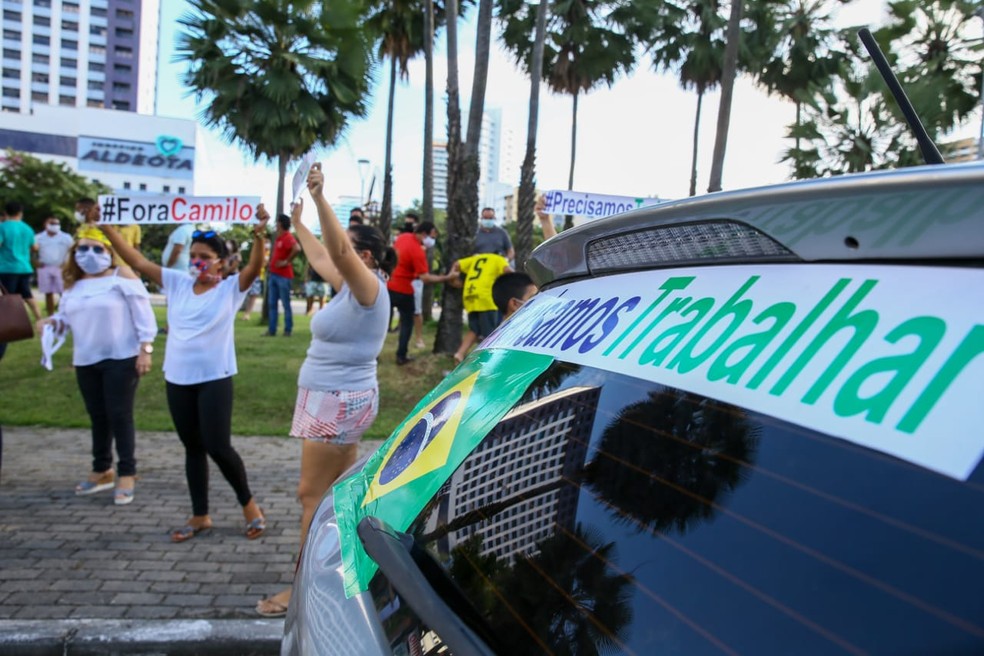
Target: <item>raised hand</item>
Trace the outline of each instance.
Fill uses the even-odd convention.
[[[315,197],[323,193],[324,185],[324,175],[321,169],[321,163],[313,163],[308,174],[307,183],[308,189],[312,196]]]

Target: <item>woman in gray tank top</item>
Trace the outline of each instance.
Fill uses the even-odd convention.
[[[323,243],[301,222],[302,204],[299,200],[292,208],[291,220],[298,239],[311,267],[338,292],[325,307],[315,314],[311,322],[312,341],[299,374],[298,391],[291,431],[291,436],[303,438],[298,496],[302,504],[301,545],[305,541],[315,509],[323,496],[343,471],[355,463],[358,441],[375,419],[378,409],[377,360],[387,332],[390,309],[385,279],[396,264],[396,252],[388,247],[377,229],[364,225],[352,225],[345,231],[323,194],[324,177],[319,164],[314,164],[306,181],[319,215]],[[256,609],[260,615],[271,617],[284,616],[292,592],[289,588],[258,602]]]

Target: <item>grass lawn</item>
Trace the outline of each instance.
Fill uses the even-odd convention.
[[[288,435],[295,401],[297,374],[310,343],[309,318],[295,313],[293,337],[264,337],[265,326],[258,318],[245,322],[237,319],[236,344],[239,372],[234,379],[235,395],[232,428],[234,435]],[[40,366],[40,342],[36,340],[10,343],[5,356],[0,363],[0,425],[31,425],[86,428],[89,423],[71,365],[71,339],[54,355],[54,370],[49,372]],[[415,350],[411,343],[411,354],[416,360],[400,368],[395,363],[397,333],[389,333],[379,362],[380,410],[377,420],[364,437],[368,439],[385,439],[422,397],[441,380],[454,363],[450,356]],[[141,380],[136,396],[135,413],[138,430],[171,431],[173,426],[167,407],[162,367],[166,337],[162,335],[157,338],[152,371]],[[433,344],[436,322],[424,325],[425,343]],[[163,325],[164,309],[156,306],[159,325]]]

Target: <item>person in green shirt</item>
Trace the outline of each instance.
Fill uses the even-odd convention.
[[[31,312],[36,322],[41,319],[38,307],[33,297],[30,282],[33,271],[31,260],[31,252],[34,246],[34,231],[23,220],[23,208],[18,202],[8,202],[5,207],[6,220],[0,223],[0,281],[8,293],[21,295]]]

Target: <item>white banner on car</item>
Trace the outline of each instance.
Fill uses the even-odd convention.
[[[101,218],[99,222],[110,225],[124,224],[219,223],[248,223],[255,222],[256,207],[260,202],[260,197],[246,196],[201,197],[181,195],[99,195],[98,200]]]
[[[984,270],[953,267],[771,264],[680,269],[615,275],[582,281],[541,292],[483,343],[481,348],[508,348],[552,355],[558,359],[654,381],[750,409],[885,453],[964,481],[984,455],[984,307],[973,294],[984,287]]]
[[[597,219],[660,203],[666,201],[656,198],[647,198],[589,193],[566,190],[551,190],[543,193],[545,203],[544,210],[547,214],[580,216],[589,219]]]

